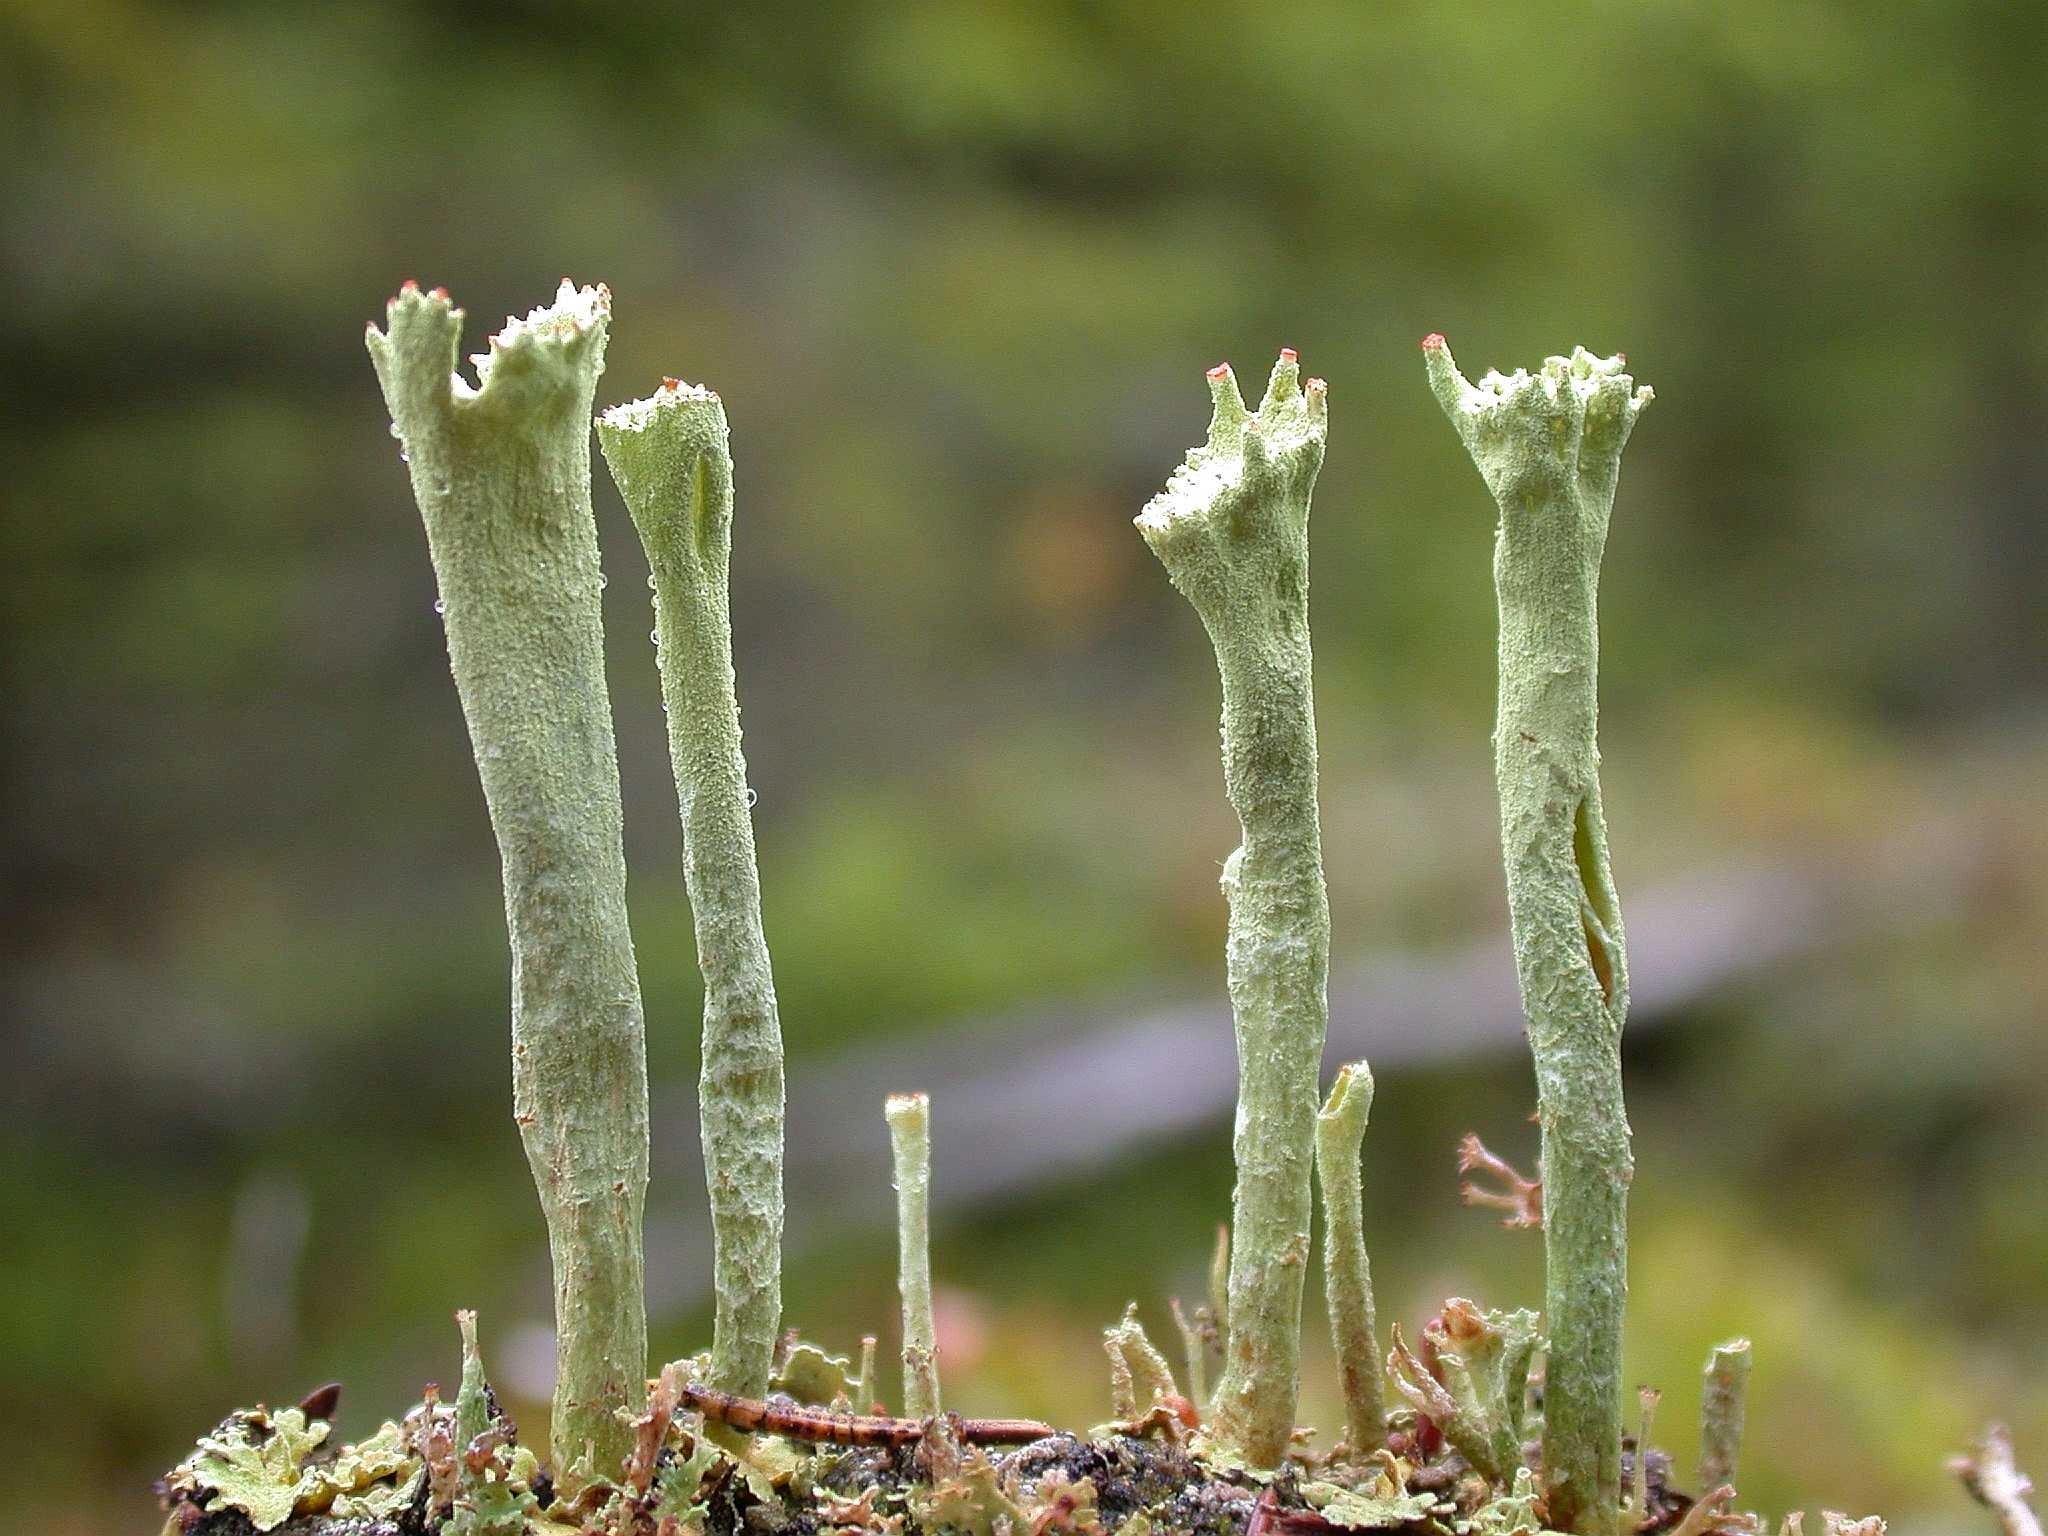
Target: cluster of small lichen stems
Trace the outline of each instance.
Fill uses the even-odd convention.
[[[614,1459],[645,1388],[640,1216],[646,1181],[646,1094],[641,1004],[625,910],[617,763],[603,669],[599,561],[589,493],[588,415],[609,318],[602,290],[507,326],[474,388],[452,378],[460,311],[408,285],[370,346],[409,463],[441,589],[449,650],[502,855],[513,960],[515,1107],[548,1220],[557,1278],[558,1375],[553,1436],[558,1468]],[[1330,935],[1320,833],[1308,604],[1307,514],[1326,433],[1325,389],[1284,352],[1256,413],[1245,408],[1228,368],[1213,369],[1209,439],[1137,522],[1209,634],[1221,679],[1225,784],[1243,836],[1225,867],[1228,978],[1241,1065],[1228,1281],[1212,1312],[1225,1346],[1206,1426],[1218,1444],[1258,1466],[1277,1466],[1292,1444],[1313,1169],[1323,1189],[1325,1285],[1352,1449],[1370,1449],[1386,1431],[1382,1371],[1363,1231],[1360,1151],[1372,1090],[1363,1062],[1346,1067],[1318,1112]],[[1548,1521],[1584,1536],[1611,1536],[1620,1513],[1620,1350],[1629,1151],[1618,1055],[1628,971],[1597,780],[1597,579],[1623,443],[1646,398],[1611,359],[1553,359],[1540,376],[1468,384],[1436,337],[1425,343],[1431,383],[1500,506],[1495,564],[1500,626],[1496,767],[1514,946],[1538,1080],[1549,1343],[1542,1458]],[[760,901],[733,671],[728,589],[733,491],[726,419],[716,395],[667,383],[653,398],[606,414],[599,435],[652,567],[660,666],[705,1000],[700,1108],[714,1226],[717,1313],[707,1389],[750,1398],[766,1392],[780,1323],[782,1052]],[[927,1248],[928,1109],[921,1095],[888,1104],[898,1186],[907,1406],[915,1418],[940,1412]],[[1710,1361],[1703,1475],[1732,1476],[1746,1347]],[[1139,1330],[1112,1349],[1125,1363],[1156,1358]]]

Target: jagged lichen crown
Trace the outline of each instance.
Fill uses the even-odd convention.
[[[579,287],[564,277],[553,305],[534,308],[524,317],[508,316],[503,326],[488,339],[487,350],[469,357],[477,381],[473,384],[459,373],[457,352],[465,312],[454,305],[445,289],[422,290],[409,280],[387,304],[386,328],[366,327],[366,342],[386,387],[400,386],[415,405],[453,405],[476,410],[521,412],[573,403],[601,375],[611,299],[605,285]]]
[[[1221,364],[1207,373],[1214,408],[1205,443],[1191,450],[1160,493],[1148,502],[1135,521],[1142,534],[1164,561],[1173,580],[1207,618],[1210,603],[1220,596],[1222,575],[1215,559],[1194,557],[1188,546],[1208,542],[1220,557],[1226,545],[1238,557],[1272,553],[1305,585],[1306,546],[1292,539],[1265,541],[1248,539],[1254,520],[1278,518],[1291,530],[1305,530],[1311,491],[1322,460],[1327,431],[1327,386],[1318,378],[1301,385],[1296,353],[1282,351],[1256,414],[1247,409],[1229,364]]]
[[[1507,376],[1490,369],[1475,386],[1461,375],[1442,336],[1432,335],[1422,343],[1430,384],[1445,413],[1454,424],[1495,498],[1503,501],[1512,489],[1526,494],[1542,486],[1575,481],[1611,501],[1622,451],[1643,407],[1655,397],[1649,386],[1636,387],[1626,368],[1626,354],[1602,358],[1578,346],[1569,357],[1550,356],[1533,375],[1522,368]]]

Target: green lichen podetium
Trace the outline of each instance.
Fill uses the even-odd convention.
[[[891,1136],[894,1185],[897,1193],[899,1244],[899,1287],[902,1315],[902,1351],[906,1415],[923,1421],[942,1412],[929,1261],[930,1108],[924,1093],[891,1094],[884,1107]]]
[[[1334,1355],[1339,1363],[1346,1413],[1346,1442],[1354,1460],[1362,1463],[1385,1439],[1383,1356],[1379,1349],[1369,1263],[1363,1233],[1361,1152],[1375,1087],[1367,1063],[1359,1061],[1342,1066],[1316,1122],[1316,1165],[1323,1196],[1325,1292]]]
[[[1701,1450],[1695,1485],[1703,1494],[1722,1485],[1735,1483],[1745,1421],[1746,1393],[1752,1362],[1752,1349],[1749,1340],[1738,1338],[1713,1347],[1704,1369],[1701,1416]]]
[[[597,424],[601,446],[646,550],[652,573],[658,661],[682,825],[685,882],[692,910],[704,996],[700,1082],[700,1130],[713,1223],[715,1315],[709,1385],[738,1396],[763,1397],[772,1375],[781,1314],[781,1246],[783,1226],[784,1066],[778,1011],[761,912],[761,897],[735,683],[728,597],[734,486],[726,413],[716,393],[667,380],[653,397],[606,411]]]
[[[1227,364],[1209,373],[1214,409],[1208,435],[1135,523],[1202,621],[1216,653],[1221,678],[1225,788],[1241,822],[1242,842],[1225,863],[1222,883],[1229,905],[1227,967],[1239,1058],[1227,1347],[1211,1410],[1212,1435],[1223,1447],[1258,1467],[1278,1467],[1294,1430],[1302,1296],[1312,1214],[1311,1182],[1320,1062],[1326,1032],[1329,913],[1322,867],[1308,607],[1307,515],[1326,436],[1326,387],[1317,379],[1300,388],[1295,353],[1284,351],[1256,415],[1248,413]]]
[[[554,306],[508,322],[476,364],[476,386],[455,375],[462,311],[410,284],[388,305],[386,329],[366,338],[409,468],[438,580],[449,654],[499,848],[512,955],[513,1107],[546,1216],[555,1281],[557,1368],[550,1432],[556,1468],[616,1466],[632,1441],[620,1411],[638,1412],[646,1391],[642,1218],[647,1177],[648,1119],[642,1004],[628,922],[617,759],[603,657],[599,559],[589,486],[590,403],[602,366],[610,304],[605,291],[564,285]]]
[[[1629,986],[1621,914],[1612,878],[1597,770],[1597,584],[1623,447],[1651,390],[1636,389],[1620,358],[1551,357],[1537,374],[1487,375],[1476,388],[1462,377],[1440,335],[1423,341],[1429,381],[1499,508],[1494,565],[1499,615],[1496,768],[1514,953],[1538,1086],[1546,1257],[1546,1324],[1550,1341],[1542,1443],[1549,1524],[1585,1536],[1613,1536],[1620,1504],[1621,1344],[1626,1291],[1626,1196],[1632,1169],[1619,1054]]]

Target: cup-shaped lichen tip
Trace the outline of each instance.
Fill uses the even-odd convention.
[[[607,408],[597,419],[598,434],[606,461],[646,541],[680,558],[674,570],[681,577],[694,577],[709,559],[715,563],[728,557],[732,508],[732,467],[729,423],[720,395],[708,388],[665,377],[661,387],[648,397]]]
[[[552,304],[534,308],[524,317],[508,316],[503,326],[488,339],[488,351],[470,356],[478,383],[473,387],[458,376],[453,387],[458,399],[487,399],[493,380],[534,385],[543,390],[584,372],[601,373],[603,347],[610,314],[610,293],[604,285],[578,287],[565,277]]]
[[[1369,1116],[1374,1094],[1374,1081],[1367,1063],[1361,1060],[1345,1064],[1339,1068],[1323,1107],[1319,1113],[1319,1119],[1332,1123],[1347,1122],[1356,1114],[1358,1124],[1362,1129]]]
[[[624,450],[629,466],[668,464],[694,470],[695,457],[708,452],[724,456],[729,438],[729,425],[720,395],[708,388],[665,377],[662,386],[648,397],[608,407],[597,419],[599,434],[610,457]]]
[[[1214,407],[1206,442],[1190,450],[1165,487],[1139,514],[1135,523],[1154,548],[1177,537],[1188,525],[1209,525],[1254,501],[1264,509],[1287,505],[1306,518],[1308,493],[1321,462],[1327,430],[1327,386],[1313,379],[1303,391],[1297,355],[1289,348],[1279,355],[1257,413],[1247,411],[1230,365],[1221,363],[1206,373]]]

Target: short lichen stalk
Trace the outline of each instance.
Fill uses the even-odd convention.
[[[1748,1339],[1736,1339],[1714,1347],[1704,1369],[1701,1415],[1701,1449],[1696,1482],[1701,1491],[1736,1483],[1740,1449],[1745,1424],[1747,1387],[1752,1363],[1752,1349]]]
[[[1283,351],[1256,416],[1246,410],[1228,366],[1210,371],[1214,411],[1208,435],[1136,521],[1177,588],[1194,604],[1216,651],[1223,695],[1223,753],[1227,792],[1242,826],[1242,843],[1226,862],[1222,884],[1229,902],[1228,971],[1240,1072],[1226,1354],[1211,1406],[1212,1432],[1221,1444],[1260,1467],[1278,1466],[1290,1442],[1296,1397],[1301,1305],[1312,1212],[1311,1179],[1320,1060],[1327,1025],[1328,905],[1322,869],[1308,608],[1307,514],[1326,436],[1325,388],[1318,379],[1301,388],[1294,353]]]
[[[1346,1414],[1346,1443],[1354,1459],[1362,1461],[1381,1445],[1385,1435],[1383,1370],[1368,1257],[1363,1232],[1361,1151],[1373,1099],[1374,1082],[1365,1061],[1343,1065],[1316,1122],[1316,1163],[1324,1210],[1324,1282],[1333,1350],[1339,1366]]]
[[[897,1196],[899,1244],[899,1288],[902,1318],[902,1354],[906,1416],[915,1419],[928,1419],[942,1412],[929,1259],[930,1116],[928,1097],[922,1093],[890,1095],[884,1108],[891,1136],[894,1183]]]
[[[709,1385],[753,1398],[767,1390],[780,1328],[784,1079],[778,1011],[761,914],[761,898],[737,703],[729,610],[733,478],[726,413],[716,394],[670,381],[650,399],[614,408],[597,423],[603,451],[645,547],[652,575],[659,667],[683,831],[685,881],[693,913],[704,992],[700,1087],[700,1129],[713,1222],[715,1313]]]
[[[412,478],[437,576],[450,659],[500,850],[512,952],[513,1107],[547,1220],[555,1283],[557,1366],[551,1434],[556,1468],[614,1468],[631,1440],[620,1410],[638,1411],[645,1391],[642,1217],[647,1178],[648,1124],[642,1005],[627,917],[619,780],[602,644],[599,559],[589,486],[590,406],[603,359],[609,303],[605,292],[564,284],[555,306],[507,323],[477,363],[475,388],[454,375],[462,315],[439,290],[427,295],[409,283],[366,338]]]
[[[1587,1536],[1611,1536],[1620,1505],[1621,1342],[1626,1290],[1626,1194],[1632,1171],[1619,1053],[1629,987],[1621,915],[1611,873],[1597,771],[1597,585],[1623,446],[1650,391],[1635,389],[1619,358],[1552,357],[1537,374],[1489,375],[1475,388],[1460,375],[1441,336],[1423,342],[1431,385],[1500,509],[1494,563],[1499,615],[1499,697],[1494,746],[1514,952],[1539,1090],[1549,1349],[1543,1444],[1546,1507],[1550,1525]]]

